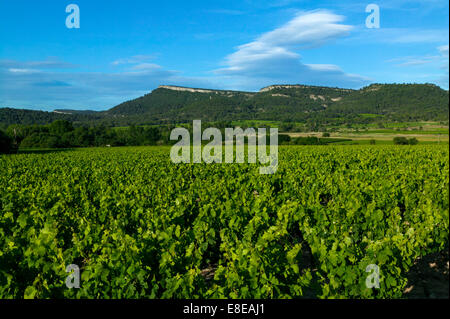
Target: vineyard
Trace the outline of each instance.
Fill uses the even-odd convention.
[[[259,164],[172,164],[169,157],[170,148],[163,147],[93,148],[40,154],[0,155],[0,298],[317,298],[401,298],[407,283],[407,274],[417,258],[449,248],[449,144],[405,146],[288,146],[279,148],[279,166],[275,175],[259,175]],[[82,272],[80,289],[66,287],[66,265],[77,264]],[[379,266],[379,288],[366,288],[367,265]]]

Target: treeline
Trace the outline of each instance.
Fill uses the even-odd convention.
[[[188,123],[179,125],[137,126],[132,125],[128,127],[110,127],[103,125],[75,125],[71,122],[66,120],[57,120],[48,125],[10,125],[5,132],[0,131],[0,137],[1,153],[10,153],[20,149],[43,148],[48,148],[52,149],[59,148],[93,147],[112,146],[140,146],[163,145],[172,145],[178,141],[170,141],[170,133],[175,127],[180,126],[184,127],[190,131],[192,136],[192,123]],[[224,136],[226,127],[232,127],[230,122],[223,121],[212,123],[202,123],[202,130],[209,127],[219,128]],[[206,144],[208,141],[202,141]]]
[[[51,112],[31,110],[8,108],[0,108],[0,129],[5,129],[10,125],[18,124],[25,125],[43,125],[51,123],[58,120],[64,120],[72,122],[78,122],[88,124],[94,122],[100,122],[105,117],[102,112],[88,111],[80,111],[62,110],[59,112]]]
[[[170,133],[176,125],[165,125],[142,127],[143,126],[115,127],[108,127],[103,125],[91,126],[74,126],[71,122],[64,120],[58,120],[48,125],[12,125],[7,128],[5,132],[0,131],[0,153],[13,153],[19,149],[42,148],[64,148],[87,147],[116,146],[139,146],[162,145],[172,145],[178,141],[170,141]],[[286,134],[279,134],[278,139],[278,145],[325,145],[338,142],[351,141],[350,139],[342,139],[330,138],[330,133],[323,133],[322,138],[311,136],[293,138]],[[225,137],[225,128],[234,126],[228,121],[222,121],[211,123],[202,123],[202,132],[205,128],[212,127],[218,128]],[[417,138],[407,139],[404,137],[394,137],[393,143],[399,145],[414,145],[418,143]],[[192,140],[192,123],[187,123],[180,125],[189,130]],[[266,144],[270,144],[270,139],[268,135]],[[265,126],[269,133],[270,126]],[[210,141],[202,141],[204,145]],[[248,127],[244,126],[243,131]]]
[[[167,129],[155,127],[140,127],[132,126],[125,128],[116,128],[106,127],[102,125],[96,126],[82,126],[74,127],[71,122],[63,120],[58,120],[49,125],[13,125],[8,127],[5,133],[1,133],[2,139],[2,149],[4,153],[19,148],[61,148],[84,147],[113,146],[130,146],[151,145],[164,144],[168,139]]]

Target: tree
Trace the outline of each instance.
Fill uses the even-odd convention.
[[[291,141],[291,137],[288,135],[284,134],[280,134],[278,137],[279,143],[280,145],[287,144]]]
[[[408,139],[405,137],[395,137],[393,140],[395,145],[416,145],[420,142],[415,138]]]
[[[58,120],[49,125],[49,130],[50,134],[56,136],[62,136],[66,133],[73,131],[73,127],[71,122],[64,120]]]
[[[407,138],[405,137],[395,137],[393,140],[394,144],[397,145],[408,145],[409,143]]]

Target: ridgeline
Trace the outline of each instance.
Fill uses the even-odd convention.
[[[100,124],[108,126],[118,126],[186,123],[196,119],[211,122],[219,121],[266,120],[273,121],[314,123],[318,125],[364,124],[376,122],[429,121],[437,121],[448,122],[449,114],[449,92],[433,84],[373,84],[359,90],[300,85],[273,85],[262,89],[258,92],[250,92],[189,88],[174,86],[161,86],[144,96],[120,104],[106,111],[97,112],[93,111],[56,110],[52,112],[48,112],[7,108],[0,108],[0,126],[6,127],[12,124],[49,124],[56,120],[66,120],[78,124]]]

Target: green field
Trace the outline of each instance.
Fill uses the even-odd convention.
[[[174,164],[170,162],[168,147],[91,148],[41,153],[0,155],[0,298],[316,298],[402,298],[408,281],[407,275],[417,258],[449,248],[449,144],[405,146],[375,145],[288,146],[279,148],[279,166],[275,175],[259,175],[259,164]],[[81,289],[66,289],[65,282],[69,263],[81,267]],[[380,289],[366,287],[367,265],[378,265],[380,272]]]

